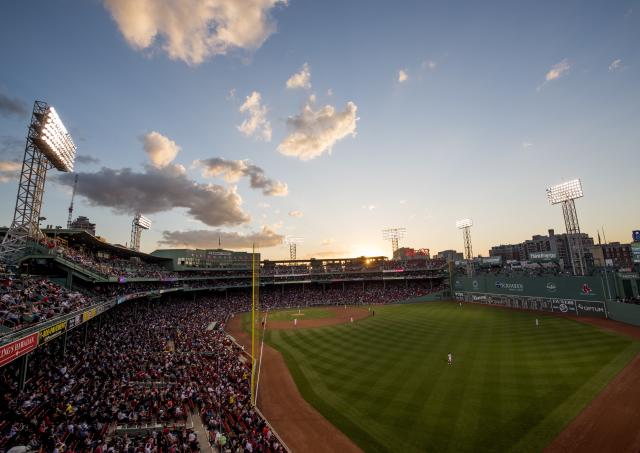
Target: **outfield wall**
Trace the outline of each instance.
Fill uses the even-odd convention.
[[[470,277],[459,275],[455,275],[452,282],[453,286],[452,291],[455,299],[461,301],[523,309],[604,318],[608,317],[605,282],[599,277],[569,277],[547,276],[533,277],[517,276],[481,275]]]
[[[616,302],[607,302],[607,306],[609,317],[614,320],[638,326],[640,326],[640,305]]]
[[[489,275],[479,275],[471,277],[459,275],[454,275],[452,292],[460,291],[465,292],[483,293],[516,297],[532,297],[589,301],[603,301],[608,300],[606,282],[600,277],[546,276],[533,277]]]

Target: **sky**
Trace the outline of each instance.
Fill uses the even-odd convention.
[[[630,242],[632,229],[639,229],[640,83],[640,1],[490,2],[251,0],[53,0],[48,2],[25,0],[3,4],[0,32],[0,226],[12,223],[19,169],[33,100],[44,100],[55,107],[77,145],[76,173],[80,176],[73,216],[85,215],[97,224],[97,234],[114,243],[129,243],[132,217],[139,211],[152,220],[151,229],[142,234],[142,251],[150,252],[158,248],[218,247],[246,250],[255,242],[266,259],[288,259],[287,237],[298,238],[298,258],[391,255],[391,245],[383,239],[381,229],[396,227],[407,228],[400,245],[437,251],[463,248],[461,231],[455,229],[455,220],[471,217],[474,253],[486,256],[491,245],[519,242],[552,228],[564,233],[561,208],[547,203],[545,187],[581,177],[585,195],[576,202],[582,230],[594,236],[603,228],[608,241]],[[48,224],[65,225],[74,175],[53,170],[48,173],[42,213]]]

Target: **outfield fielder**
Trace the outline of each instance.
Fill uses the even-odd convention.
[[[452,353],[448,353],[448,365],[452,365],[453,360]]]

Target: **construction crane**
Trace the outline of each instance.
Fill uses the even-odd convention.
[[[71,201],[68,210],[68,212],[67,229],[71,229],[73,211],[74,201],[78,183],[78,175],[76,174],[74,179],[74,183],[72,191]]]

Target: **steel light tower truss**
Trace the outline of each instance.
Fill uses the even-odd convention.
[[[559,184],[546,189],[547,197],[549,201],[552,205],[561,204],[564,218],[567,236],[568,251],[571,263],[572,269],[574,275],[585,275],[586,269],[583,246],[575,203],[575,200],[584,196],[580,178],[570,181]]]
[[[131,241],[130,246],[132,250],[139,251],[140,249],[141,235],[143,230],[148,230],[151,226],[151,220],[150,220],[139,213],[137,213],[134,218],[132,222],[131,233]]]
[[[472,260],[473,256],[471,237],[470,231],[473,224],[473,220],[466,218],[468,219],[464,219],[456,221],[456,228],[463,230],[464,251],[464,255],[466,260]]]
[[[384,240],[390,240],[392,247],[392,257],[399,248],[399,239],[406,237],[406,228],[390,228],[382,230],[382,235]]]
[[[297,258],[297,244],[299,244],[303,242],[303,238],[299,237],[287,236],[283,242],[289,246],[290,258],[290,260],[296,260]]]
[[[43,235],[39,227],[39,222],[47,172],[51,167],[64,172],[71,172],[75,161],[76,147],[70,135],[53,107],[42,101],[35,101],[28,130],[22,168],[20,176],[13,221],[0,246],[0,256],[3,261],[9,264],[14,264],[25,254],[28,241],[41,239]]]
[[[73,212],[74,208],[74,200],[76,193],[78,182],[78,176],[76,173],[74,180],[74,182],[70,204],[68,210],[67,229],[71,228]]]

